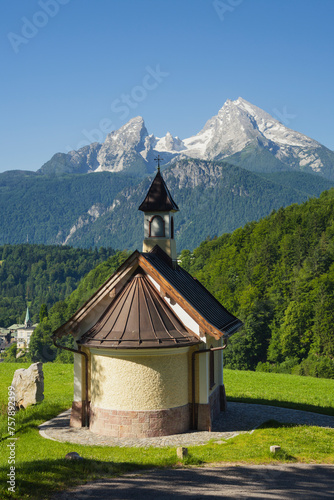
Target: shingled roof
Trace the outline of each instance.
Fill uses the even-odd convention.
[[[177,211],[179,210],[177,205],[174,201],[159,171],[158,171],[152,183],[144,200],[141,204],[138,209],[144,212],[171,211]]]
[[[219,301],[196,279],[195,279],[181,267],[177,265],[175,269],[168,263],[168,259],[163,258],[164,251],[157,246],[150,252],[141,254],[158,272],[188,303],[194,309],[210,324],[220,331],[224,335],[229,336],[239,329],[243,324],[239,319],[225,309]]]

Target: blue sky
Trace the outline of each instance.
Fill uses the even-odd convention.
[[[0,22],[2,75],[1,80],[1,126],[0,171],[15,169],[37,170],[57,152],[65,152],[96,140],[103,140],[108,131],[119,128],[133,116],[143,115],[148,132],[160,137],[168,131],[183,138],[197,133],[211,116],[215,115],[228,98],[235,99],[240,96],[270,113],[277,118],[284,117],[290,128],[300,131],[334,150],[334,64],[334,32],[333,28],[334,4],[333,0],[108,0],[15,0],[3,3]]]

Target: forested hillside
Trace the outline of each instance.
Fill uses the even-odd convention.
[[[0,246],[0,327],[7,327],[15,323],[23,323],[28,302],[33,321],[38,323],[41,304],[46,304],[47,308],[68,296],[76,289],[80,280],[92,269],[115,253],[113,249],[102,248],[93,250],[74,248],[63,246],[53,246],[23,244]]]
[[[221,302],[244,322],[244,328],[231,338],[225,356],[226,366],[233,368],[290,371],[297,373],[334,377],[334,189],[321,194],[320,199],[312,199],[302,204],[279,209],[260,221],[249,223],[232,233],[210,241],[204,241],[193,253],[185,249],[181,254],[181,265],[200,280]]]
[[[37,244],[64,244],[74,224],[81,226],[94,221],[102,214],[112,206],[116,194],[125,188],[138,183],[138,180],[126,175],[103,172],[83,175],[45,176],[30,172],[14,171],[10,171],[0,174],[0,210],[1,214],[0,227],[0,244],[19,244],[27,241]],[[95,245],[108,247],[113,245],[111,237],[107,245],[101,244]],[[91,245],[76,245],[88,248]]]

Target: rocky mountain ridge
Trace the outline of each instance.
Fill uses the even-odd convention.
[[[334,179],[334,152],[312,139],[287,127],[264,111],[239,97],[236,101],[227,100],[216,116],[209,119],[201,131],[191,137],[182,140],[169,133],[160,138],[148,133],[143,118],[139,116],[131,119],[123,127],[108,134],[103,144],[96,143],[68,153],[57,153],[52,159],[42,166],[38,173],[43,174],[86,173],[106,171],[111,172],[122,172],[140,176],[148,175],[154,171],[156,154],[162,154],[165,163],[182,158],[191,158],[216,161],[222,159],[252,171],[263,171],[298,170],[322,175],[329,179]]]

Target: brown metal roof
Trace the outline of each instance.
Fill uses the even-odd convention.
[[[94,326],[80,339],[79,343],[88,347],[93,347],[119,349],[158,348],[190,346],[202,342],[192,332],[188,331],[155,289],[146,275],[137,273],[129,282],[118,296],[114,299]]]
[[[174,201],[159,171],[154,179],[144,200],[141,204],[138,209],[144,212],[169,211],[179,211],[178,207]]]

